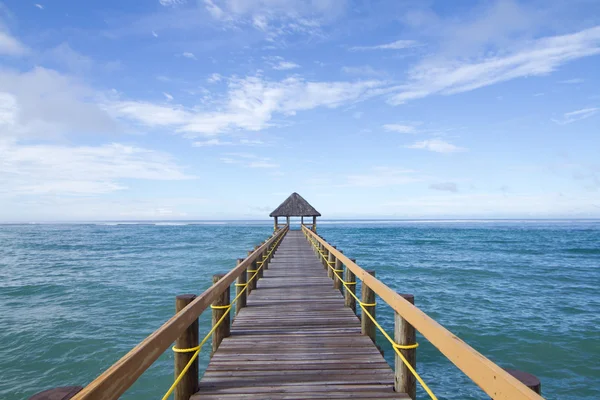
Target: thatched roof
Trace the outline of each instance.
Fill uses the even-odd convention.
[[[322,215],[303,198],[299,194],[294,192],[280,205],[270,214],[270,217],[291,216],[320,216]]]

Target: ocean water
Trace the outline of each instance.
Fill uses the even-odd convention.
[[[414,294],[417,306],[500,366],[524,370],[540,377],[544,398],[600,400],[600,221],[382,221],[376,222],[322,223],[318,232],[366,269],[375,269],[377,277],[399,292]],[[232,222],[219,224],[102,224],[0,225],[0,400],[21,400],[47,388],[88,383],[159,326],[173,314],[176,294],[200,293],[210,286],[212,274],[231,270],[236,260],[273,232],[270,224]],[[440,399],[484,399],[489,398],[423,338],[419,336],[418,371]],[[173,381],[173,355],[168,350],[122,398],[135,400],[160,398]],[[388,332],[393,332],[393,312],[380,302],[376,314]],[[382,337],[377,338],[389,362],[393,363],[392,349]],[[201,334],[210,330],[210,312],[200,317]],[[208,363],[208,345],[200,357],[201,369]],[[419,389],[420,400],[428,397]]]

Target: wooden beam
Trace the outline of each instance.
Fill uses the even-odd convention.
[[[346,257],[313,232],[305,228],[308,235],[321,244],[338,258],[365,284],[369,287],[385,302],[408,322],[486,393],[495,400],[515,400],[522,399],[539,400],[543,398],[529,388],[453,334],[421,310],[410,303],[397,293]]]

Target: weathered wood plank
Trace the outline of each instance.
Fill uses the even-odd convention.
[[[239,399],[243,398],[302,399],[345,398],[352,399],[407,399],[406,394],[393,392],[394,374],[370,339],[362,335],[360,321],[350,308],[346,307],[343,295],[333,287],[331,279],[301,232],[291,230],[284,239],[252,293],[247,297],[247,306],[240,310],[231,327],[231,336],[223,340],[200,381],[199,390],[191,399]]]

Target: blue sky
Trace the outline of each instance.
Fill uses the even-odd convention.
[[[545,1],[455,1],[245,0],[35,1],[13,0],[0,3],[0,221],[263,218],[293,191],[299,192],[328,218],[599,218],[600,209],[600,2],[593,0]]]

